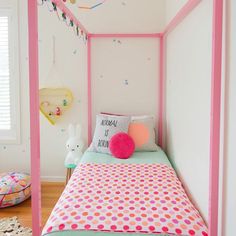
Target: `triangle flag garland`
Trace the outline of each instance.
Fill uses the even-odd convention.
[[[61,12],[61,18],[58,10],[57,6],[53,1],[52,3],[52,7],[51,9],[48,5],[49,0],[42,0],[41,3],[38,3],[39,6],[42,6],[46,4],[50,12],[56,12],[58,19],[64,21],[68,27],[72,27],[76,33],[76,35],[83,39],[85,43],[87,40],[87,34],[81,29],[79,25],[76,24],[73,20],[68,17],[67,16],[65,12]],[[71,3],[75,3],[77,1],[73,0],[70,0]]]

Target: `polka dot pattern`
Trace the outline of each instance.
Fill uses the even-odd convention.
[[[207,229],[200,215],[188,198],[180,182],[177,177],[173,168],[163,164],[80,164],[75,170],[70,181],[55,207],[43,231],[43,235],[56,231],[73,230],[88,230],[110,232],[136,232],[158,234],[162,233],[166,234],[181,235],[207,235]]]

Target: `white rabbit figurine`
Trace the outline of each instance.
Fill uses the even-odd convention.
[[[69,138],[66,144],[66,146],[69,152],[68,153],[65,160],[65,166],[68,168],[75,168],[83,154],[82,152],[84,145],[84,143],[82,139],[81,138],[81,127],[78,123],[76,126],[71,124],[69,126]]]

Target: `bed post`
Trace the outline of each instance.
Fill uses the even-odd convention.
[[[31,188],[32,196],[31,201],[32,209],[32,224],[33,236],[39,236],[41,232],[41,197],[40,174],[40,133],[39,110],[39,99],[38,95],[39,87],[38,62],[38,19],[37,4],[37,0],[28,0],[28,26],[29,48],[29,81],[30,103],[30,139],[31,161],[31,179],[32,183]]]
[[[87,46],[87,83],[88,103],[88,137],[88,146],[89,146],[92,140],[92,104],[91,81],[91,37],[92,36],[88,35]]]
[[[222,36],[223,14],[223,0],[213,0],[213,22],[212,45],[212,69],[211,92],[211,103],[210,138],[210,168],[209,205],[209,236],[218,236],[218,212],[219,190],[219,169],[220,147],[220,125],[221,103],[221,84],[222,62]]]
[[[159,61],[160,66],[159,71],[160,71],[159,78],[159,96],[158,115],[157,117],[158,121],[158,143],[161,148],[164,148],[164,124],[165,114],[164,116],[165,110],[165,74],[166,60],[165,41],[166,39],[164,34],[163,33],[160,37],[160,59],[159,57],[160,63]]]

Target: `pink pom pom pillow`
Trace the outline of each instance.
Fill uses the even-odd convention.
[[[133,153],[135,149],[135,144],[132,138],[127,134],[123,132],[119,132],[121,133],[118,133],[113,136],[112,137],[109,144],[109,148],[113,156],[118,157],[116,158],[126,159],[130,157]]]

